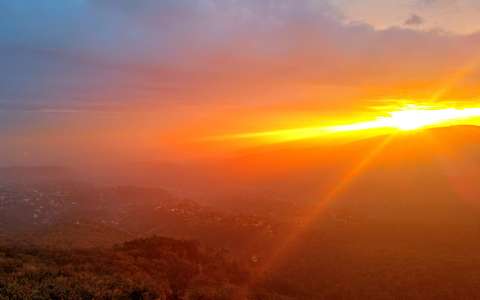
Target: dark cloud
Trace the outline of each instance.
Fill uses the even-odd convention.
[[[413,14],[405,20],[404,25],[411,26],[419,26],[423,24],[424,24],[424,19],[420,16],[416,14]]]
[[[458,2],[457,0],[417,0],[416,3],[419,6],[423,7],[442,6],[455,6],[459,3]]]
[[[437,0],[417,0],[418,4],[423,5],[431,5],[436,4],[443,1],[439,0],[441,1]],[[456,1],[454,0],[448,0],[451,1]]]

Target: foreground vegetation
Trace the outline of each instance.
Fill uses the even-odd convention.
[[[109,249],[69,250],[44,249],[33,247],[0,247],[0,299],[175,299],[232,299],[241,294],[248,280],[249,272],[234,261],[224,252],[205,248],[192,241],[181,241],[158,237],[146,239],[137,239]],[[281,297],[259,291],[257,297],[277,299]]]

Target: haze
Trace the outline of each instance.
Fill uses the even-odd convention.
[[[480,4],[475,0],[231,0],[0,0],[0,299],[162,299],[166,300],[423,299],[480,299],[480,197]]]

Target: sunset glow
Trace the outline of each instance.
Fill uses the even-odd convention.
[[[406,107],[408,108],[389,113],[389,116],[385,117],[380,117],[373,121],[330,127],[329,130],[334,132],[362,130],[380,128],[392,128],[402,130],[413,130],[436,125],[441,125],[447,122],[459,122],[464,125],[466,124],[470,124],[471,118],[478,117],[480,116],[480,108],[471,108],[457,109],[453,108],[439,109],[418,109],[414,107]]]
[[[325,137],[333,137],[342,133],[351,133],[360,131],[375,130],[380,130],[379,134],[387,132],[392,130],[397,131],[409,131],[423,128],[453,125],[475,125],[479,123],[476,118],[480,117],[480,108],[476,107],[464,108],[448,108],[417,105],[409,104],[395,111],[387,112],[380,116],[374,117],[370,121],[348,122],[338,125],[328,125],[316,127],[264,131],[214,136],[206,139],[219,141],[234,140],[259,140],[265,143],[287,142],[292,141]]]

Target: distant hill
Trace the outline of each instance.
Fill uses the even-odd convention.
[[[66,181],[75,179],[75,172],[71,169],[65,167],[53,166],[9,166],[5,167],[0,167],[0,182],[17,183],[31,183],[38,182],[59,181],[61,180]]]
[[[307,202],[315,201],[325,194],[351,170],[372,156],[367,168],[357,177],[362,179],[378,177],[384,172],[382,180],[392,180],[381,185],[390,186],[396,183],[393,176],[408,178],[421,177],[417,187],[423,186],[420,180],[431,180],[427,184],[437,184],[447,177],[457,178],[457,181],[469,182],[479,175],[477,165],[480,160],[480,126],[454,126],[450,127],[401,132],[392,137],[381,136],[342,143],[337,141],[331,144],[313,141],[304,141],[270,145],[246,150],[228,159],[206,161],[202,163],[180,165],[160,163],[145,163],[118,167],[114,173],[119,175],[115,178],[125,184],[152,186],[161,186],[177,195],[182,195],[194,199],[200,203],[236,212],[251,213],[268,213],[285,215]],[[470,194],[476,194],[473,182],[469,187],[474,189]],[[106,179],[111,175],[105,174]],[[426,192],[434,192],[430,189]]]
[[[108,187],[83,184],[65,183],[51,184],[17,185],[7,185],[0,187],[0,233],[3,231],[5,237],[21,242],[28,241],[37,245],[67,248],[84,248],[100,246],[108,246],[134,238],[149,236],[154,234],[177,238],[200,239],[208,245],[235,249],[237,254],[244,253],[264,248],[260,241],[268,241],[277,236],[276,228],[277,224],[266,217],[250,215],[226,213],[213,208],[203,206],[193,201],[176,197],[161,188],[144,188],[128,186]]]

